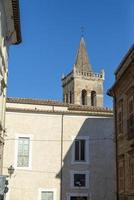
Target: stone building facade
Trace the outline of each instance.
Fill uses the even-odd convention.
[[[82,106],[62,103],[58,102],[32,99],[26,99],[8,98],[7,101],[6,126],[7,130],[7,136],[5,140],[4,165],[3,169],[5,174],[7,174],[7,167],[12,164],[15,167],[15,171],[10,180],[7,200],[76,200],[80,199],[85,200],[115,200],[116,189],[115,184],[115,146],[113,132],[113,114],[112,110],[105,108]]]
[[[117,191],[118,199],[121,200],[134,200],[134,45],[133,45],[128,52],[117,69],[115,73],[116,80],[114,85],[113,86],[109,91],[109,95],[113,96],[114,100],[115,119],[116,137],[116,149],[117,171]]]
[[[67,103],[82,105],[94,106],[103,107],[103,88],[104,74],[104,70],[102,70],[100,74],[94,73],[88,57],[88,54],[86,48],[85,42],[83,37],[82,37],[80,42],[80,46],[78,50],[76,61],[71,72],[65,76],[63,75],[62,79],[63,95],[63,101]]]
[[[2,172],[2,163],[4,138],[5,130],[5,113],[6,93],[7,83],[8,71],[8,62],[9,46],[12,44],[19,44],[21,41],[20,27],[19,18],[19,4],[18,0],[0,0],[0,175]]]

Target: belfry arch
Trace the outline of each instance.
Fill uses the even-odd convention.
[[[97,104],[97,102],[96,91],[91,91],[91,106],[96,106]]]
[[[81,93],[81,104],[83,105],[87,105],[87,92],[84,88]]]

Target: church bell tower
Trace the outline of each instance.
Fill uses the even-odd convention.
[[[103,107],[103,90],[104,74],[104,70],[103,70],[99,73],[94,73],[91,66],[88,56],[85,43],[83,36],[80,41],[80,43],[76,59],[76,61],[71,72],[65,76],[62,76],[63,97],[63,102],[71,104],[83,105],[92,106]]]

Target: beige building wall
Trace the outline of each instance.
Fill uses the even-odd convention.
[[[71,107],[65,106],[64,104],[58,105],[54,105],[50,102],[40,109],[39,101],[37,105],[32,103],[27,104],[25,99],[22,100],[23,103],[17,103],[13,99],[8,99],[6,118],[6,122],[7,136],[5,140],[4,159],[4,173],[7,174],[7,167],[12,164],[15,168],[15,172],[10,179],[9,186],[10,190],[7,197],[7,200],[41,200],[40,194],[41,190],[50,191],[54,191],[55,196],[53,200],[70,200],[73,195],[81,196],[82,195],[87,197],[87,199],[97,200],[99,198],[101,200],[106,196],[108,200],[113,200],[115,197],[115,173],[113,131],[112,111],[107,109],[93,110],[89,108],[85,111],[76,109],[72,110]],[[26,137],[30,137],[30,166],[27,168],[20,168],[16,167],[18,138],[19,136]],[[86,143],[86,162],[77,164],[79,163],[74,162],[74,143],[76,138],[79,139],[85,139]],[[73,173],[86,173],[86,186],[85,188],[73,186]],[[58,107],[60,110],[56,111]],[[15,104],[18,106],[15,108]]]
[[[18,5],[18,0],[15,0],[13,5],[11,0],[1,0],[0,3],[0,174],[2,173],[3,147],[4,143],[5,127],[5,114],[6,94],[7,83],[8,71],[8,54],[9,54],[8,50],[10,45],[19,43],[21,39],[20,38],[19,21],[19,17],[18,15],[19,11],[17,6],[15,5]],[[18,19],[17,23],[13,20]]]

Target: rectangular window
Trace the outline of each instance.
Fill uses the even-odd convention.
[[[130,139],[134,137],[134,99],[133,95],[132,95],[128,97],[128,114],[127,127],[128,139]]]
[[[74,197],[70,197],[70,200],[87,200],[87,196],[72,196]]]
[[[119,191],[124,191],[124,183],[125,179],[124,181],[125,175],[125,168],[123,167],[125,167],[124,163],[124,159],[122,159],[119,161],[118,168],[118,172],[119,186]]]
[[[17,163],[17,167],[29,167],[29,159],[30,143],[30,138],[28,137],[19,137],[18,140],[18,148]]]
[[[118,109],[117,120],[118,134],[119,135],[121,135],[123,132],[123,100],[121,100],[118,105]]]
[[[134,154],[130,154],[129,162],[129,166],[130,170],[129,169],[130,173],[130,188],[132,188],[133,190],[134,184]]]
[[[71,174],[70,184],[72,189],[84,189],[89,188],[89,171],[71,171],[71,172],[70,176]]]
[[[75,161],[85,161],[85,140],[81,139],[76,139],[75,142]]]
[[[41,200],[54,200],[54,196],[53,191],[42,191],[41,194]]]
[[[86,174],[74,174],[74,187],[86,187]]]

